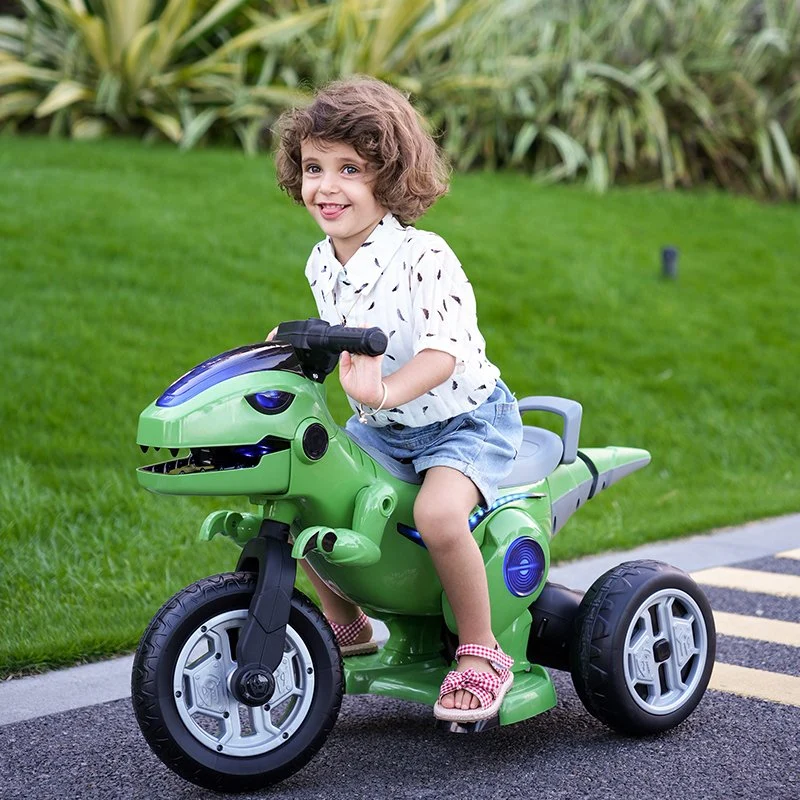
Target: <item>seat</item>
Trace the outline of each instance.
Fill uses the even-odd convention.
[[[510,474],[502,482],[499,488],[506,488],[539,482],[551,474],[560,463],[573,463],[576,459],[582,411],[581,405],[575,401],[563,398],[548,396],[536,396],[519,399],[520,414],[530,411],[546,411],[560,415],[565,423],[562,437],[541,427],[523,426],[523,442]],[[411,464],[400,462],[364,443],[356,434],[351,437],[356,443],[391,474],[407,483],[422,484],[422,477],[418,475]],[[343,435],[350,436],[349,432],[342,428]]]
[[[545,429],[529,426],[523,426],[523,441],[511,472],[500,484],[501,489],[527,484],[535,483],[549,476],[561,462],[564,450],[563,442],[558,435]]]
[[[523,426],[523,442],[510,474],[504,479],[499,488],[505,488],[538,482],[550,475],[560,463],[573,463],[577,457],[582,411],[582,406],[574,400],[552,396],[532,396],[523,398],[518,401],[520,413],[523,414],[528,411],[544,411],[560,415],[563,421],[563,432],[562,437],[545,429],[529,426]]]

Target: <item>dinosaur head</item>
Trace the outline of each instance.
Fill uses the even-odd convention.
[[[168,494],[216,495],[279,495],[288,489],[292,459],[298,456],[304,460],[320,457],[336,427],[325,405],[322,386],[307,376],[292,344],[274,342],[249,345],[228,351],[197,366],[173,384],[140,415],[137,441],[143,452],[167,450],[173,458],[139,468],[137,474],[140,484],[152,491]]]

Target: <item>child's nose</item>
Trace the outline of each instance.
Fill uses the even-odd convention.
[[[321,178],[320,189],[324,192],[335,192],[338,187],[337,174],[330,172],[324,172]]]

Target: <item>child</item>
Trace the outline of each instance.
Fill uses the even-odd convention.
[[[478,329],[473,291],[454,253],[439,236],[409,226],[447,191],[447,170],[440,154],[413,107],[402,94],[378,80],[363,78],[333,83],[318,93],[311,106],[284,113],[279,122],[280,141],[276,155],[279,184],[295,201],[305,206],[327,237],[312,250],[305,270],[321,317],[332,324],[379,326],[390,339],[384,357],[341,354],[340,381],[356,414],[345,428],[356,439],[398,458],[409,459],[424,479],[415,503],[414,518],[456,617],[460,643],[457,669],[447,675],[433,713],[439,719],[468,722],[495,716],[512,681],[512,660],[499,649],[491,629],[488,590],[482,558],[467,521],[477,503],[492,504],[499,480],[509,473],[523,434],[517,402],[499,378],[499,371],[486,357],[484,340]],[[306,568],[344,653],[374,649],[369,621],[360,609],[337,595]]]

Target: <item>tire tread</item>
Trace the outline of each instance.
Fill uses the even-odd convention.
[[[320,723],[312,743],[291,760],[266,775],[233,775],[199,764],[185,752],[175,740],[167,726],[159,699],[158,682],[161,655],[170,637],[185,618],[207,604],[229,595],[254,593],[257,575],[246,572],[235,572],[215,575],[202,579],[180,591],[162,605],[145,630],[134,659],[132,674],[132,701],[134,712],[145,739],[155,754],[173,771],[190,782],[216,791],[239,792],[255,790],[277,783],[305,766],[322,746],[337,720],[343,692],[341,662],[333,635],[320,612],[310,599],[295,588],[291,606],[313,621],[333,664],[338,666],[338,680],[334,680],[338,689]]]
[[[715,635],[710,606],[701,591],[686,573],[668,564],[653,560],[639,560],[620,564],[597,579],[584,596],[574,622],[575,635],[571,652],[572,677],[576,692],[589,713],[616,731],[624,734],[644,735],[670,729],[684,720],[692,711],[704,693],[713,664]],[[705,611],[704,618],[709,637],[705,674],[697,691],[697,698],[673,713],[659,718],[631,705],[634,701],[621,702],[613,661],[609,652],[626,609],[635,593],[652,580],[662,577],[673,576],[681,582],[688,581],[695,590],[695,599]]]

